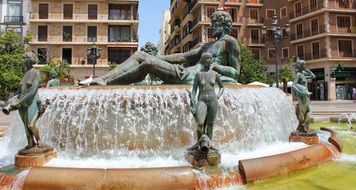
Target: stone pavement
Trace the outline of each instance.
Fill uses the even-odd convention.
[[[352,114],[352,113],[356,114],[356,101],[344,100],[338,100],[336,101],[312,101],[312,116],[315,120],[320,121],[327,121],[331,120],[329,119],[333,117],[339,118],[342,114]]]

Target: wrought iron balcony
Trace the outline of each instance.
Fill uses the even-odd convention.
[[[23,20],[23,16],[4,16],[4,23],[7,24],[24,24]]]

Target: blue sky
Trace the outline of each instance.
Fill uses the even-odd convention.
[[[148,41],[153,42],[151,43],[157,44],[159,40],[159,30],[161,25],[163,21],[163,11],[169,9],[170,1],[171,0],[140,0],[139,3],[139,32],[138,30],[139,36],[139,48],[143,45]]]

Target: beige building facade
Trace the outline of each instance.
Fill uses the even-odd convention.
[[[166,42],[170,36],[170,24],[169,24],[171,16],[170,17],[170,12],[171,11],[167,10],[163,12],[163,18],[161,27],[159,32],[160,34],[160,38],[157,46],[158,50],[158,52],[160,55],[164,55],[165,52]]]
[[[34,38],[30,43],[30,48],[37,53],[40,63],[35,67],[40,67],[45,64],[49,60],[56,62],[64,61],[70,64],[71,70],[71,74],[78,79],[83,79],[92,74],[93,66],[93,62],[87,59],[87,49],[94,46],[101,49],[101,56],[96,62],[96,75],[101,75],[108,71],[110,62],[119,64],[128,58],[131,54],[137,50],[138,44],[138,0],[85,0],[31,0],[31,6],[32,10],[29,22],[30,23],[29,30],[34,34]]]
[[[274,14],[278,17],[279,27],[289,23],[291,29],[288,39],[281,40],[279,52],[280,62],[279,67],[292,67],[288,64],[290,57],[295,56],[306,60],[307,66],[317,75],[316,79],[310,82],[309,89],[313,94],[311,98],[317,100],[356,99],[356,94],[353,95],[353,90],[356,93],[356,0],[261,0],[171,0],[170,10],[171,14],[171,35],[166,43],[165,54],[189,51],[203,43],[214,41],[210,27],[210,15],[222,6],[229,12],[233,20],[233,27],[231,35],[239,39],[250,48],[256,58],[267,60],[269,73],[274,74],[276,70],[276,52],[274,47],[271,43],[267,42],[261,32],[262,25],[270,26]],[[267,35],[272,31],[268,30]]]

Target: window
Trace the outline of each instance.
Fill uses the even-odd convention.
[[[9,23],[19,23],[23,22],[22,12],[21,9],[21,4],[19,3],[10,3],[9,1],[8,8],[8,12],[7,16],[4,17],[4,22]]]
[[[208,42],[211,42],[215,40],[215,38],[212,33],[212,29],[209,27],[208,29],[207,27],[207,32]]]
[[[62,62],[69,63],[67,64],[72,64],[72,48],[63,48],[62,51]]]
[[[39,62],[39,64],[46,64],[47,62],[47,48],[38,48],[37,51],[37,55]]]
[[[273,38],[273,31],[271,29],[267,29],[267,33],[266,36],[271,39]]]
[[[250,9],[250,18],[251,22],[258,22],[258,9]]]
[[[259,30],[257,29],[251,29],[250,31],[251,43],[256,43],[256,44],[260,43],[259,36]]]
[[[337,23],[338,31],[341,32],[348,32],[350,28],[351,24],[351,20],[349,16],[337,16]]]
[[[207,15],[206,13],[206,19],[204,20],[209,21],[210,21],[210,18],[212,14],[216,11],[216,7],[207,7],[206,10]]]
[[[237,8],[229,8],[229,10],[228,11],[232,19],[232,22],[237,22]]]
[[[89,4],[88,7],[88,19],[91,20],[96,20],[98,17],[98,6],[94,4]]]
[[[184,45],[183,46],[183,52],[187,52],[190,51],[191,43],[192,42],[188,42]]]
[[[130,49],[126,48],[108,48],[108,61],[111,63],[121,64],[123,62],[128,58],[130,57],[131,53]]]
[[[260,59],[260,49],[251,49],[253,56],[255,59]]]
[[[231,32],[231,36],[237,39],[238,37],[238,30],[239,32],[238,28],[232,28]]]
[[[112,20],[131,20],[131,7],[128,5],[110,4],[109,5],[109,19]]]
[[[64,11],[63,9],[63,18],[66,19],[73,19],[73,4],[64,4],[63,7]]]
[[[297,45],[297,57],[301,58],[299,59],[304,59],[304,46],[303,45],[299,45],[298,47]]]
[[[289,49],[287,46],[286,48],[282,48],[282,58],[288,58],[289,56]]]
[[[338,40],[338,45],[339,57],[352,57],[352,40]]]
[[[280,14],[281,18],[287,17],[287,7],[285,6],[280,9]]]
[[[48,19],[48,4],[39,4],[39,19]]]
[[[266,9],[266,18],[268,19],[272,19],[274,15],[276,15],[275,11],[276,13],[275,9]]]
[[[131,41],[131,27],[129,26],[109,26],[109,42],[127,42]]]
[[[96,42],[97,40],[97,26],[88,26],[87,31],[87,41],[90,42]]]
[[[268,59],[275,59],[276,57],[276,53],[275,49],[268,49]]]
[[[319,59],[320,57],[320,47],[319,42],[313,42],[312,45],[312,59]]]
[[[317,0],[309,0],[310,9],[311,13],[312,11],[316,11],[317,9]]]
[[[68,42],[72,41],[72,26],[63,26],[63,41]]]
[[[295,16],[296,17],[297,17],[302,15],[302,3],[301,2],[297,2],[294,4]]]
[[[319,33],[318,19],[316,18],[314,19],[313,19],[309,22],[311,22],[311,31],[312,35],[315,35]]]
[[[47,41],[48,31],[48,26],[38,26],[38,41]]]
[[[296,25],[296,31],[297,39],[302,38],[303,38],[303,23],[299,23],[297,24]]]

